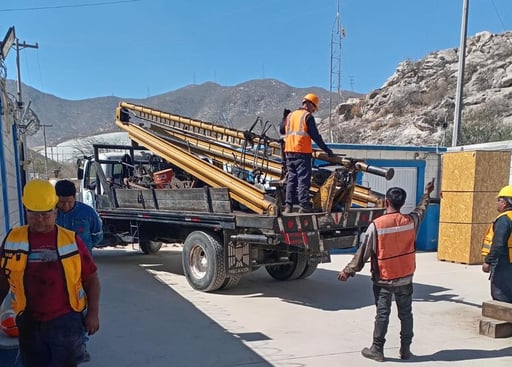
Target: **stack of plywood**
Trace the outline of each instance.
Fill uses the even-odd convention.
[[[497,215],[495,202],[497,194],[502,187],[509,184],[510,158],[512,154],[508,151],[471,151],[469,152],[451,152],[443,154],[442,169],[442,182],[441,186],[442,196],[440,211],[439,240],[438,247],[438,259],[469,264],[481,264],[483,259],[480,252],[482,239],[489,225]]]

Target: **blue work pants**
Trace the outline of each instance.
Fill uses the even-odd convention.
[[[24,367],[77,367],[77,354],[83,342],[84,324],[82,313],[72,312],[48,321],[39,321],[31,319],[26,313],[22,313],[16,320],[19,330],[19,344],[21,360]]]
[[[287,153],[286,158],[287,172],[288,176],[287,180],[285,204],[291,208],[296,201],[294,197],[297,197],[298,202],[301,207],[307,208],[311,208],[310,196],[309,191],[311,183],[312,165],[312,158],[311,154],[297,153]]]
[[[491,274],[491,293],[492,299],[503,302],[512,303],[512,263],[499,263],[493,270]]]

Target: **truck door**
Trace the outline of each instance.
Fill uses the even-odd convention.
[[[80,189],[79,200],[88,205],[94,208],[96,207],[95,202],[95,193],[96,185],[99,184],[97,180],[96,169],[96,165],[91,162],[93,161],[87,160],[85,163],[83,173],[83,178],[81,181]]]

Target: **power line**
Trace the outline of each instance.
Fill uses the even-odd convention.
[[[500,13],[494,1],[495,0],[491,0],[491,2],[493,6],[499,21],[500,22],[503,29],[504,30],[506,29],[503,21],[500,15]]]
[[[7,12],[28,11],[33,11],[53,9],[72,8],[76,8],[91,7],[109,5],[125,3],[139,2],[145,0],[120,0],[116,1],[109,1],[87,4],[62,5],[50,6],[38,7],[16,8],[0,9],[0,12]]]

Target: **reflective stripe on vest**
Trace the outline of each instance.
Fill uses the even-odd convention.
[[[412,275],[415,269],[415,241],[416,233],[413,220],[410,216],[399,213],[386,214],[374,220],[374,224],[377,232],[377,261],[379,276],[381,280],[392,280]]]
[[[494,233],[493,226],[496,220],[502,216],[506,215],[512,222],[512,211],[509,210],[499,214],[489,226],[485,236],[484,237],[482,243],[481,253],[484,257],[488,255],[490,251],[492,244]],[[508,239],[508,246],[509,260],[512,264],[512,234]]]
[[[21,226],[10,231],[5,241],[3,255],[1,259],[1,266],[5,271],[13,294],[12,307],[17,314],[25,309],[27,303],[24,282],[24,274],[28,260],[30,256],[28,236],[28,226]],[[81,260],[75,238],[75,233],[57,225],[57,253],[64,270],[66,290],[69,296],[69,304],[73,310],[80,312],[84,310],[86,305],[85,291],[83,289],[81,281]]]
[[[306,153],[313,153],[312,145],[312,141],[307,131],[307,126],[306,121],[310,114],[308,111],[301,109],[294,111],[287,116],[285,131],[285,152]]]

